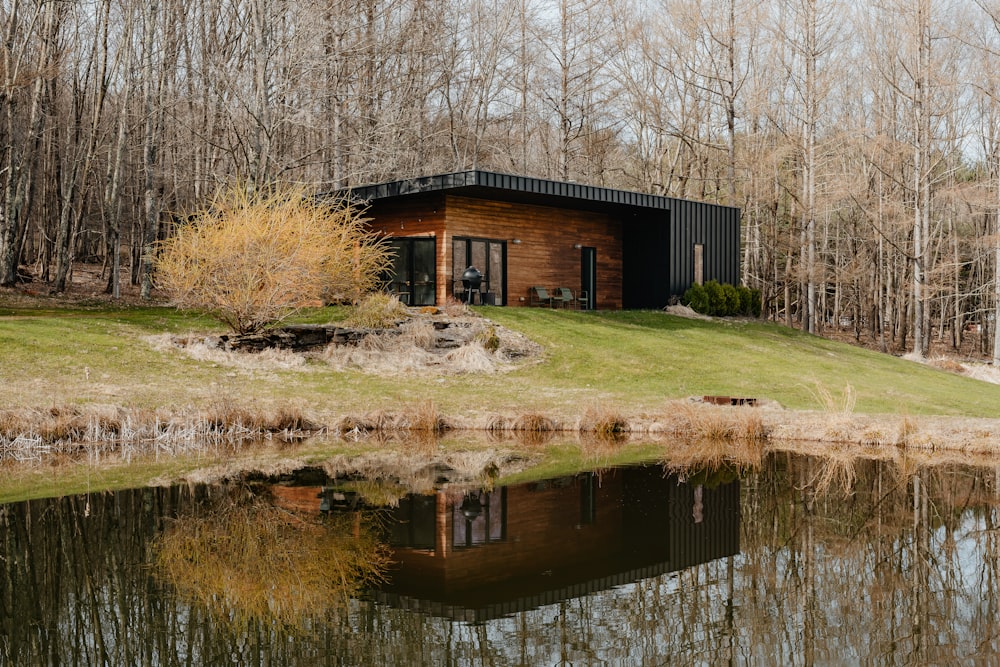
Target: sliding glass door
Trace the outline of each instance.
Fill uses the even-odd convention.
[[[397,294],[403,304],[419,306],[435,305],[436,287],[436,238],[394,238],[387,241],[395,253],[392,269],[386,280],[388,292]]]
[[[456,297],[461,296],[462,290],[461,276],[468,267],[475,267],[484,275],[481,287],[482,302],[505,305],[506,283],[506,241],[476,238],[454,237],[453,242],[452,264],[453,268],[453,291]]]

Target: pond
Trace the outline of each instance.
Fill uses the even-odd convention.
[[[998,661],[1000,646],[1000,468],[954,465],[918,466],[901,459],[840,461],[774,452],[755,468],[684,469],[654,464],[591,471],[505,486],[450,485],[441,478],[416,491],[397,480],[335,476],[314,468],[284,477],[210,486],[189,485],[37,500],[0,507],[0,664],[465,665],[734,664],[945,664]]]

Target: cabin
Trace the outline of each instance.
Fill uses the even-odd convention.
[[[396,252],[393,269],[385,278],[387,288],[410,306],[442,305],[452,299],[499,306],[545,305],[594,309],[657,309],[683,294],[692,284],[714,279],[721,283],[740,283],[740,211],[736,208],[642,193],[475,170],[355,187],[348,192],[352,201],[366,204],[370,227],[384,236]],[[470,266],[480,274],[481,282],[462,280]]]

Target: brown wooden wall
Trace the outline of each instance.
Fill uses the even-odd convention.
[[[450,246],[452,236],[467,236],[507,241],[507,270],[508,306],[529,305],[529,289],[535,285],[548,288],[569,287],[576,294],[580,289],[581,251],[572,247],[576,244],[597,248],[597,308],[619,310],[622,306],[622,227],[618,220],[606,214],[568,209],[453,196],[446,198],[447,235],[446,243]],[[516,238],[523,242],[516,245],[509,242]]]
[[[622,226],[620,221],[608,214],[472,198],[434,194],[375,201],[367,213],[372,229],[392,237],[435,237],[437,241],[437,303],[441,305],[452,296],[452,240],[455,236],[481,238],[507,241],[507,306],[528,306],[530,288],[536,285],[548,288],[569,287],[576,294],[580,291],[581,251],[573,245],[596,247],[597,253],[597,308],[619,310],[622,306]],[[510,241],[516,238],[523,242],[515,245]]]
[[[443,195],[435,194],[423,196],[413,196],[400,199],[376,200],[365,214],[373,231],[381,233],[388,237],[402,238],[409,237],[436,238],[436,299],[438,305],[443,305],[450,296],[451,277],[450,279],[451,243],[445,233],[445,204]]]

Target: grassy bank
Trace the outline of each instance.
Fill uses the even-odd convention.
[[[78,310],[0,310],[0,409],[31,409],[93,405],[183,411],[224,403],[267,408],[288,404],[329,425],[346,415],[407,409],[430,401],[443,416],[474,422],[489,416],[540,413],[571,423],[590,408],[613,409],[630,416],[663,412],[669,400],[709,394],[749,396],[772,401],[792,410],[852,409],[858,413],[990,417],[1000,414],[1000,387],[766,323],[705,322],[653,312],[576,313],[536,309],[486,308],[479,311],[501,325],[522,332],[544,347],[542,357],[504,373],[459,375],[436,374],[375,376],[358,371],[337,371],[319,361],[291,362],[286,358],[226,362],[196,359],[179,349],[153,342],[153,337],[163,333],[200,335],[219,330],[211,321],[167,308],[98,309]],[[312,321],[335,319],[344,313],[333,309],[308,313]]]
[[[708,321],[676,317],[655,312],[619,312],[599,313],[549,312],[532,309],[491,309],[489,315],[501,324],[521,331],[547,348],[549,364],[526,372],[547,386],[570,390],[581,382],[610,398],[644,410],[656,405],[657,399],[707,395],[739,395],[772,400],[791,410],[843,409],[846,389],[854,411],[868,413],[994,417],[1000,415],[1000,386],[987,384],[899,358],[832,341],[767,322]]]
[[[1000,428],[1000,387],[766,323],[690,320],[656,312],[579,313],[531,309],[484,308],[477,311],[501,326],[523,333],[542,346],[542,354],[501,373],[459,375],[442,373],[372,375],[361,371],[338,371],[322,361],[285,353],[259,356],[223,354],[201,358],[171,344],[165,334],[195,338],[222,331],[209,319],[163,307],[118,308],[96,307],[0,308],[0,428],[74,436],[101,428],[122,441],[108,449],[69,448],[3,471],[0,500],[134,486],[179,478],[210,479],[249,469],[280,470],[375,452],[414,453],[406,440],[350,442],[331,437],[285,445],[276,438],[262,448],[237,444],[246,427],[279,430],[306,423],[332,434],[345,424],[375,422],[403,426],[441,420],[457,426],[500,427],[501,432],[472,438],[456,433],[444,442],[425,438],[418,459],[463,449],[512,451],[534,466],[531,471],[513,471],[514,478],[653,457],[672,460],[732,458],[733,445],[764,429],[774,438],[811,439],[931,451],[943,445],[966,451],[993,452]],[[515,429],[519,421],[601,432],[600,420],[613,418],[642,433],[624,447],[613,438],[580,437],[578,444],[553,446]],[[694,405],[685,399],[708,394],[761,398],[766,407],[742,410]],[[345,317],[343,309],[320,309],[304,314],[302,321],[325,322]],[[694,433],[695,446],[679,444],[678,431]]]

